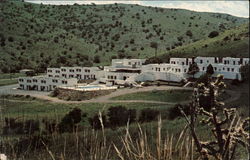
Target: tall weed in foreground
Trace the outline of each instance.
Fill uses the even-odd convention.
[[[149,141],[149,137],[146,132],[142,129],[140,125],[138,123],[138,127],[139,133],[137,139],[133,139],[130,133],[129,129],[129,125],[127,125],[126,130],[126,134],[122,137],[120,137],[122,144],[123,145],[119,148],[116,144],[113,144],[113,145],[118,157],[122,160],[171,160],[176,159],[180,160],[193,159],[193,147],[192,138],[191,140],[189,136],[186,136],[186,126],[185,128],[178,137],[179,138],[172,136],[174,135],[166,135],[164,139],[163,138],[161,130],[162,128],[162,122],[160,117],[159,116],[158,122],[158,126],[156,135],[153,143]],[[177,142],[173,140],[177,138]]]
[[[115,139],[119,138],[120,140],[113,140],[111,139],[107,140],[107,131],[104,127],[101,116],[102,117],[101,113],[99,113],[99,119],[102,125],[102,129],[100,133],[92,129],[91,134],[83,132],[84,135],[82,137],[82,133],[74,132],[73,140],[71,140],[71,144],[69,144],[65,141],[64,146],[63,144],[64,151],[58,154],[58,152],[53,154],[51,150],[44,144],[46,148],[47,154],[51,159],[74,160],[119,160],[117,159],[126,160],[171,160],[176,159],[180,160],[193,159],[193,143],[191,138],[186,134],[187,128],[183,129],[181,133],[176,138],[172,135],[162,135],[162,122],[160,116],[158,120],[158,125],[157,132],[153,140],[149,138],[146,131],[138,124],[138,136],[132,136],[130,132],[130,127],[128,122],[123,135],[118,137],[112,137]],[[73,155],[69,156],[65,151],[68,147],[73,147],[75,152]]]

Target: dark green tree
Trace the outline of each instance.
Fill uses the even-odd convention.
[[[207,67],[206,73],[210,75],[211,75],[215,72],[214,71],[213,67],[210,63]]]
[[[188,70],[188,74],[192,75],[194,79],[194,75],[198,72],[199,72],[199,68],[197,64],[198,63],[193,62],[189,67]]]

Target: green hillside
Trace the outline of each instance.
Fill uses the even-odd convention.
[[[248,24],[244,24],[244,25],[239,26],[229,30],[224,31],[224,32],[217,36],[213,38],[207,38],[184,46],[178,47],[160,56],[160,59],[166,60],[170,57],[182,57],[203,56],[218,56],[223,57],[227,56],[236,57],[249,57],[249,28]]]
[[[0,1],[0,8],[1,9],[0,16],[0,70],[7,72],[10,70],[14,72],[22,68],[33,68],[37,70],[43,70],[47,67],[82,65],[82,66],[101,65],[109,63],[111,58],[125,58],[133,58],[137,57],[142,58],[146,58],[154,56],[154,49],[150,47],[150,42],[157,42],[158,46],[158,53],[166,53],[177,47],[192,43],[205,38],[213,31],[221,32],[227,29],[238,26],[248,21],[248,19],[236,17],[227,14],[211,13],[204,13],[178,9],[167,9],[124,4],[100,5],[63,5],[59,6],[36,4],[18,1]]]

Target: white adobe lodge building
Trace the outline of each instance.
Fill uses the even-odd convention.
[[[154,64],[150,64],[144,65],[146,59],[112,59],[112,66],[104,66],[104,68],[94,67],[71,67],[51,68],[47,68],[47,73],[45,76],[25,77],[19,77],[19,88],[22,89],[29,90],[50,91],[59,86],[75,86],[78,84],[78,80],[84,80],[91,79],[95,81],[90,84],[98,84],[100,83],[108,85],[122,85],[126,83],[129,84],[136,85],[136,82],[155,81],[157,80],[173,82],[180,82],[191,76],[188,73],[189,66],[194,62],[198,64],[199,70],[195,75],[196,79],[197,78],[206,73],[207,68],[210,63],[213,67],[215,73],[211,76],[216,76],[219,74],[223,74],[225,79],[237,79],[241,80],[240,67],[244,65],[249,64],[249,58],[237,58],[227,57],[223,58],[211,57],[198,57],[194,58],[170,58],[170,63]]]

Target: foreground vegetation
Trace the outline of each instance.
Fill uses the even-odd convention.
[[[102,65],[109,63],[111,58],[146,58],[155,56],[155,54],[162,54],[168,52],[173,49],[208,37],[211,32],[216,31],[220,33],[228,29],[247,23],[247,18],[241,18],[225,14],[215,13],[204,13],[178,9],[171,9],[125,4],[93,5],[46,5],[23,2],[18,0],[8,1],[5,0],[0,2],[1,15],[0,38],[0,50],[1,54],[0,61],[0,70],[3,72],[14,72],[23,68],[32,68],[38,71],[43,71],[48,67],[72,66],[74,65],[81,66]],[[244,49],[244,45],[235,45],[235,48]],[[203,53],[202,49],[199,53]],[[206,55],[210,54],[206,52]]]
[[[2,125],[5,133],[9,133],[2,135],[3,139],[4,145],[0,146],[2,151],[7,154],[10,158],[33,159],[85,159],[89,160],[110,159],[123,159],[138,160],[139,157],[144,160],[163,159],[196,159],[200,156],[196,149],[195,143],[191,139],[185,120],[181,113],[176,110],[180,105],[175,106],[167,105],[139,103],[133,103],[97,104],[93,103],[89,104],[58,104],[36,99],[29,96],[6,96],[1,98],[3,109],[3,116],[7,118]],[[210,141],[212,132],[207,125],[199,123],[196,126],[196,133],[201,141]],[[248,154],[243,147],[237,147],[234,154],[235,159],[245,159]],[[197,122],[202,120],[204,117],[198,117]],[[128,116],[130,125],[126,127]],[[12,130],[16,127],[22,130],[17,130]],[[135,110],[136,116],[132,116]],[[160,112],[162,118],[158,118]],[[59,128],[63,125],[63,131]],[[176,115],[169,119],[171,115]],[[233,103],[240,103],[238,101]],[[59,130],[56,129],[58,125]]]

